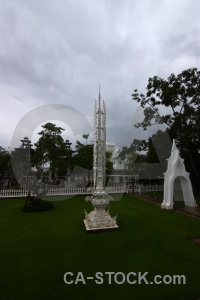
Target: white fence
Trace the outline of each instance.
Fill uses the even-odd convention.
[[[164,189],[164,185],[145,185],[147,186],[139,185],[134,185],[134,191],[137,193],[142,194],[140,193],[145,193],[153,191],[163,191]],[[179,185],[174,185],[174,190],[180,190],[181,188],[181,186]]]
[[[64,195],[85,195],[93,193],[91,188],[75,187],[53,187],[48,189],[46,196],[51,196],[55,195],[59,196]],[[0,191],[0,198],[19,197],[26,197],[29,191],[25,189],[3,189],[1,190]],[[134,185],[134,192],[139,194],[144,193],[155,191],[163,191],[164,189],[164,185]],[[128,189],[128,187],[123,185],[124,186],[120,186],[106,187],[106,191],[111,194],[116,193],[125,193],[132,192],[132,188]],[[174,185],[174,190],[180,190],[182,186],[178,185]]]
[[[53,188],[49,188],[47,193],[46,196],[51,196],[55,195],[59,196],[64,195],[85,195],[93,193],[91,188],[84,188],[80,187],[68,188],[70,187],[65,188],[55,187],[51,187]],[[29,191],[25,189],[3,189],[1,190],[0,191],[0,198],[23,197],[26,197]],[[118,186],[114,187],[106,187],[106,191],[109,193],[128,193],[128,191],[127,187],[123,186]]]

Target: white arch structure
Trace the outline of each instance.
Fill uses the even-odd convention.
[[[168,162],[168,166],[167,170],[164,174],[164,197],[162,205],[161,203],[161,208],[168,209],[173,209],[173,204],[174,206],[173,200],[174,184],[174,180],[178,177],[180,180],[183,194],[184,202],[186,206],[195,207],[197,206],[194,197],[191,182],[189,177],[189,173],[185,170],[184,160],[180,157],[179,152],[176,146],[175,141],[174,139],[173,142],[170,159],[169,157]]]

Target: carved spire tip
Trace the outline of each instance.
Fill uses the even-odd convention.
[[[172,151],[177,150],[175,139],[173,139]]]

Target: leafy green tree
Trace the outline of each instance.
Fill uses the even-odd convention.
[[[84,185],[88,185],[90,184],[89,179],[90,178],[93,166],[93,145],[91,144],[85,145],[78,141],[75,143],[77,143],[75,147],[76,148],[76,152],[72,158],[71,162],[71,166],[74,171],[75,172],[82,175],[85,181]]]
[[[72,168],[77,167],[77,166],[82,168],[84,168],[80,171],[83,172],[83,175],[87,175],[89,179],[93,168],[93,144],[89,144],[85,145],[78,141],[77,140],[76,149],[76,153],[73,157],[72,160]],[[106,152],[106,175],[108,175],[112,173],[113,165],[110,159],[111,158],[111,154]]]
[[[200,147],[200,133],[199,129],[200,123],[200,71],[196,68],[191,68],[177,75],[172,74],[165,80],[156,76],[149,78],[147,88],[146,94],[138,94],[137,88],[132,95],[133,99],[138,102],[144,109],[144,120],[136,125],[136,127],[141,127],[145,130],[154,124],[163,124],[167,125],[167,130],[171,139],[176,139],[178,146],[181,150],[187,163],[187,167],[194,184],[198,189],[197,178],[199,177],[200,163],[199,151]],[[160,111],[163,107],[167,108],[162,115]]]
[[[65,173],[68,166],[67,156],[69,155],[68,150],[67,150],[62,137],[61,134],[64,129],[60,127],[58,127],[54,124],[50,123],[47,123],[41,127],[43,127],[42,131],[38,133],[40,136],[39,140],[35,144],[36,149],[35,154],[35,164],[40,171],[46,169],[51,175],[51,179],[55,179],[57,175],[62,175]]]
[[[9,162],[10,158],[9,154],[5,149],[0,146],[0,177],[1,179],[4,175],[8,167]]]
[[[5,150],[5,149],[0,146],[0,180],[8,178],[11,179],[10,177],[12,177],[12,173],[10,161],[10,156],[9,152]]]
[[[126,167],[129,172],[133,173],[137,172],[136,169],[136,163],[142,163],[146,162],[146,156],[140,153],[141,150],[145,150],[147,146],[147,145],[146,141],[142,140],[134,139],[130,146],[131,147],[122,147],[122,150],[119,155],[120,158],[125,161],[125,163]]]
[[[106,176],[111,175],[113,170],[113,162],[111,160],[112,153],[106,152]]]
[[[156,138],[157,134],[154,135],[148,139],[147,153],[146,158],[146,162],[149,163],[159,163],[159,159],[154,146],[153,143],[153,139]],[[161,146],[162,148],[162,145]]]
[[[181,146],[188,148],[188,142],[200,149],[200,134],[198,128],[200,124],[200,72],[195,68],[184,71],[178,75],[171,74],[167,81],[156,76],[149,78],[146,95],[142,94],[139,94],[136,89],[132,95],[133,99],[140,103],[144,110],[145,117],[143,121],[136,126],[141,126],[146,129],[153,124],[166,124],[170,133],[177,139]],[[162,115],[159,114],[159,109],[163,106],[168,107],[167,113]],[[152,121],[156,121],[156,123],[152,123]]]
[[[86,146],[87,144],[87,140],[89,136],[89,133],[87,134],[84,133],[82,136],[86,141]]]
[[[77,143],[75,147],[76,149],[76,154],[73,156],[72,161],[72,166],[76,166],[75,165],[88,170],[92,170],[93,166],[93,145],[91,144],[85,145],[78,141],[75,143]]]
[[[155,176],[155,165],[153,164],[158,164],[160,172],[159,178],[163,178],[163,174],[167,169],[167,159],[170,157],[171,153],[171,144],[166,144],[164,143],[166,134],[166,131],[164,131],[158,130],[157,132],[150,137],[149,138],[147,144],[147,149],[146,147],[147,153],[146,158],[147,166],[149,177],[151,177],[152,178],[151,183],[159,183],[159,181],[155,179],[158,176]]]

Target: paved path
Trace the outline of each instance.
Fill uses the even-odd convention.
[[[198,207],[194,208],[196,207],[183,206],[175,204],[174,206],[174,210],[189,215],[193,217],[200,218],[200,208]],[[131,195],[141,199],[152,202],[153,203],[158,205],[162,205],[161,204],[163,200],[159,198],[156,198],[151,195],[151,196],[147,194],[139,194],[135,193]]]
[[[190,215],[194,217],[200,218],[200,209],[199,207],[195,207],[183,206],[174,205],[174,210],[179,211],[186,214]]]

